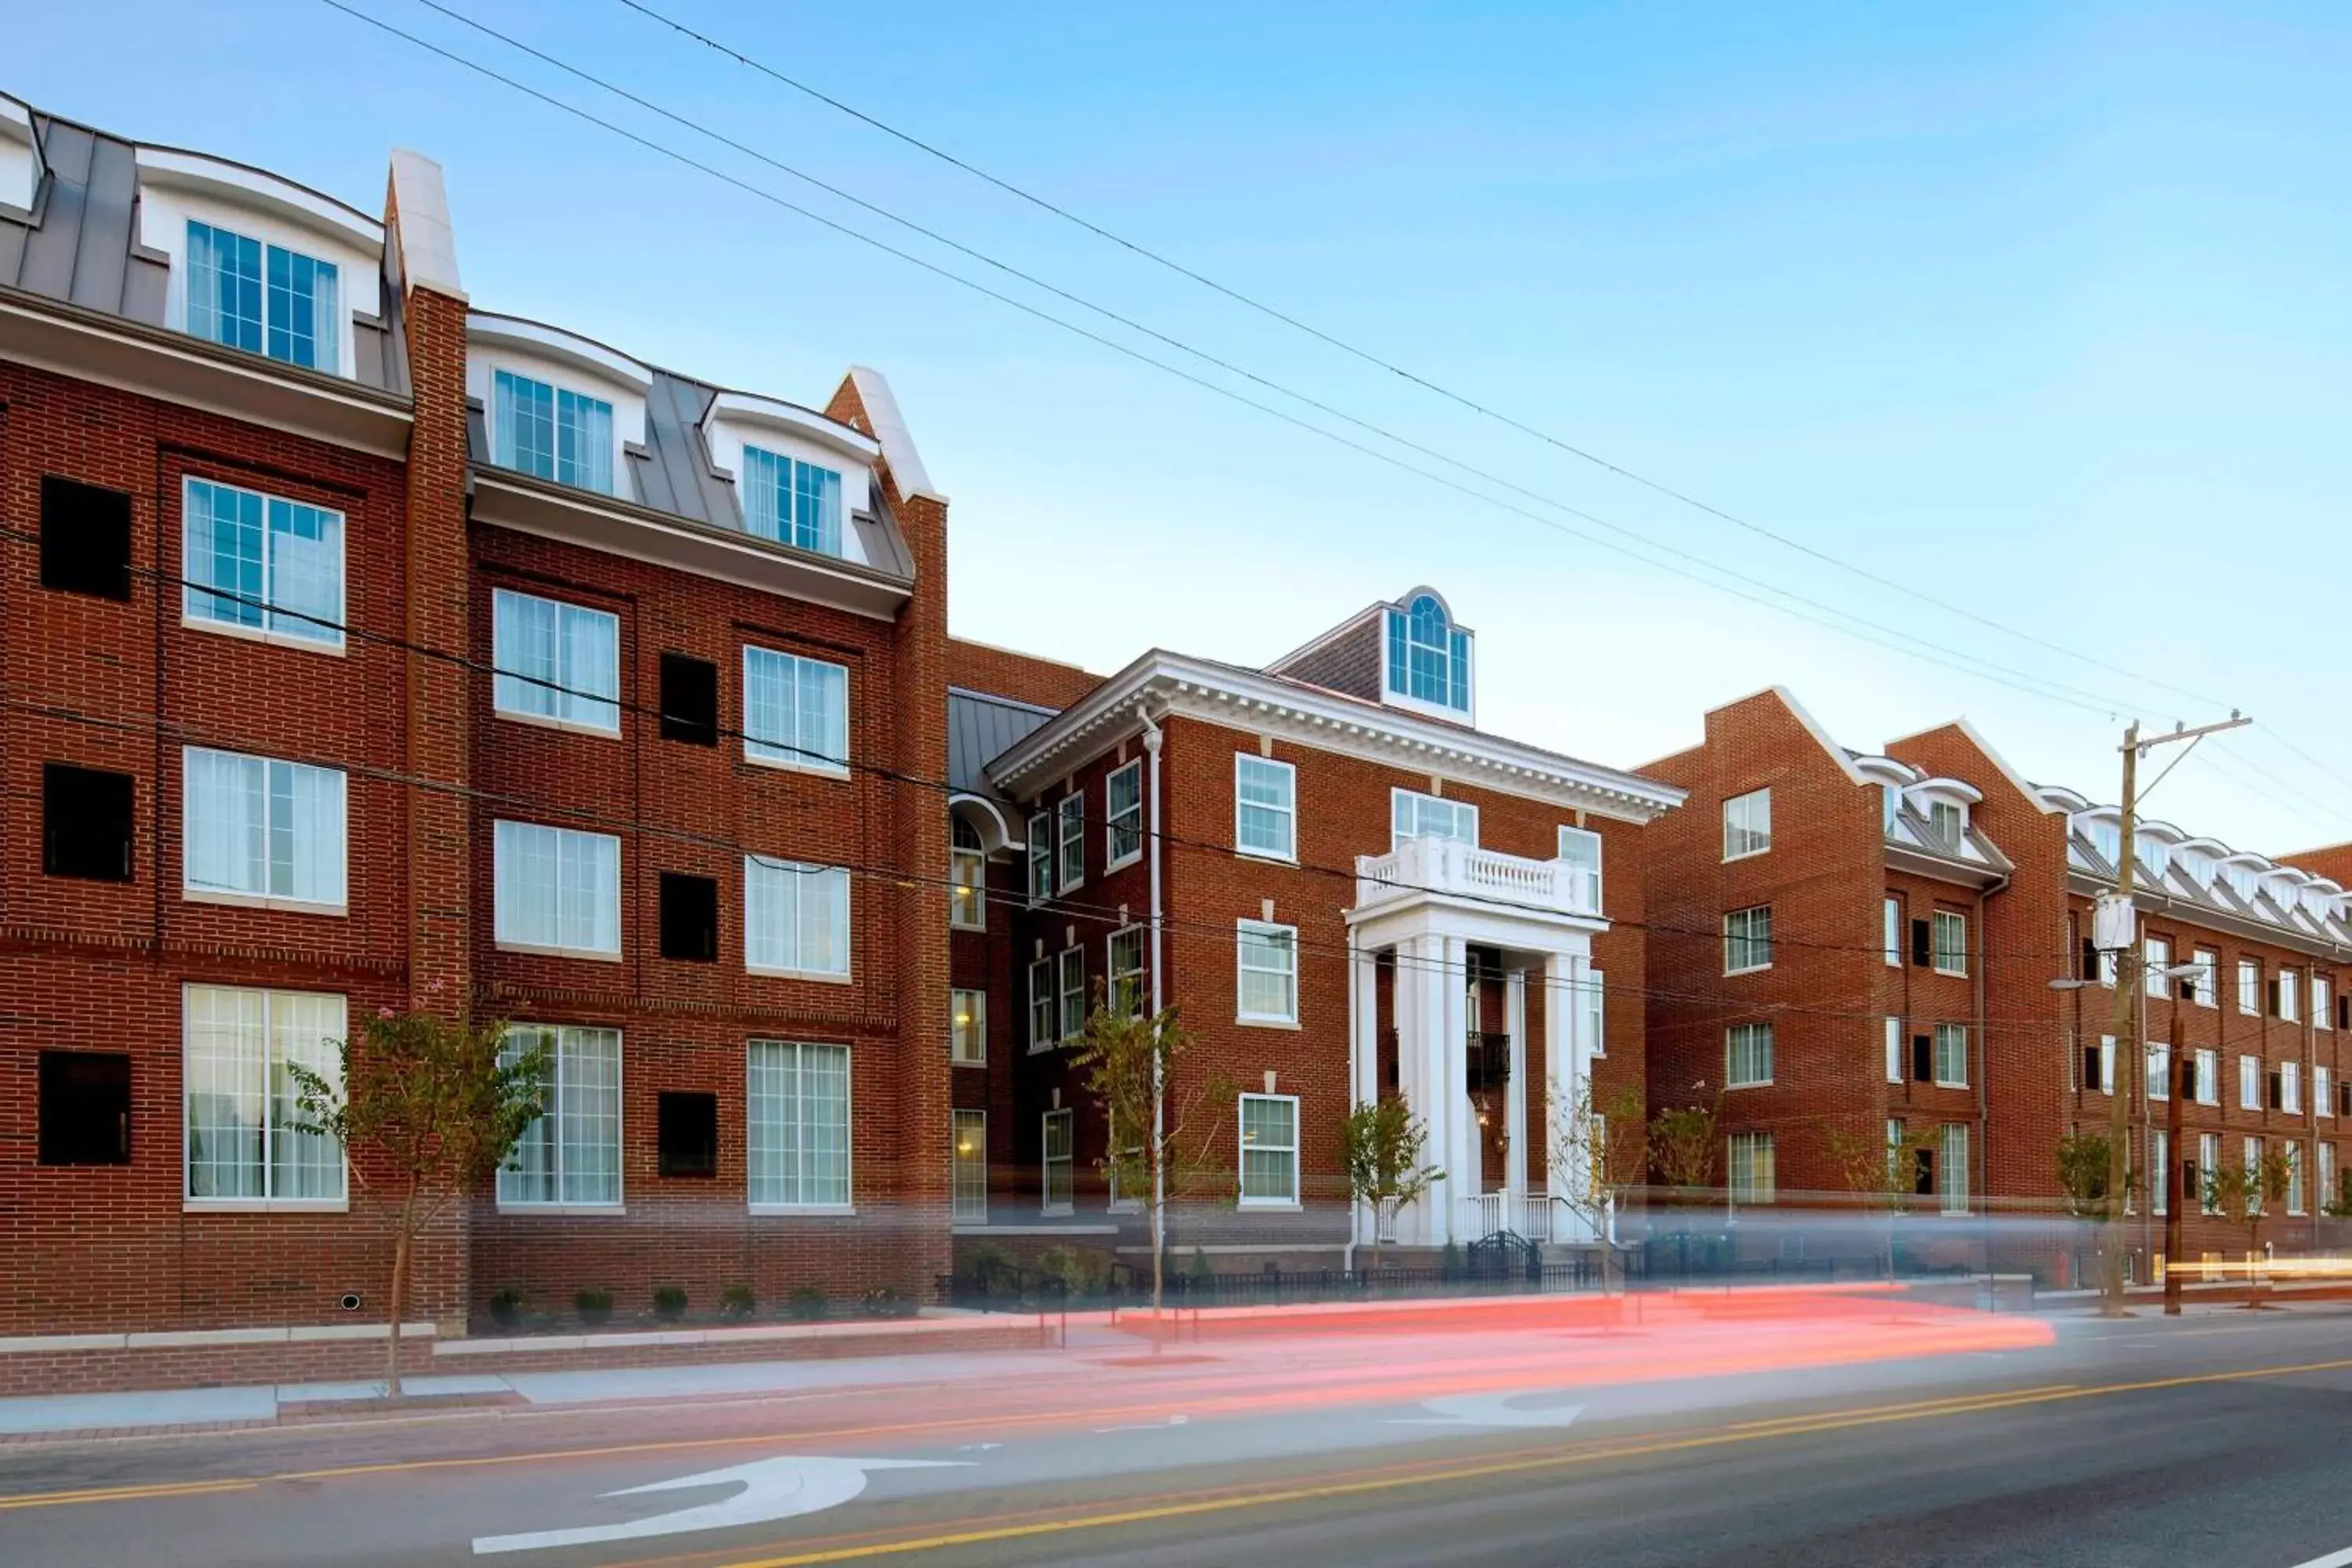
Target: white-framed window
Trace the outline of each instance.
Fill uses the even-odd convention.
[[[844,666],[747,644],[743,649],[744,756],[747,761],[761,764],[845,774],[849,762],[847,670]]]
[[[2192,998],[2198,1005],[2212,1009],[2218,1005],[2218,974],[2221,956],[2215,950],[2201,947],[2193,950],[2193,962],[2200,967],[2192,979]]]
[[[1141,760],[1136,759],[1106,776],[1105,872],[1117,869],[1140,859],[1142,842]]]
[[[1085,795],[1082,789],[1063,798],[1056,806],[1058,847],[1056,889],[1061,892],[1068,892],[1082,885],[1085,879]]]
[[[1055,985],[1055,960],[1050,956],[1038,958],[1028,966],[1030,1015],[1029,1050],[1034,1054],[1050,1049],[1059,1039],[1057,994]]]
[[[620,729],[618,617],[614,614],[501,588],[493,590],[493,708],[501,716],[615,735]]]
[[[959,1224],[985,1224],[989,1217],[989,1199],[986,1111],[958,1110],[951,1111],[952,1152],[951,1161],[951,1222]]]
[[[2143,941],[2143,986],[2146,995],[2154,998],[2165,998],[2173,994],[2172,983],[2162,972],[2171,964],[2171,944],[2168,938],[2149,936]]]
[[[2221,1166],[2222,1141],[2221,1134],[2209,1132],[2199,1135],[2199,1191],[2197,1195],[2200,1211],[2208,1215],[2221,1212],[2214,1200],[2209,1182]]]
[[[1571,869],[1571,875],[1583,885],[1579,889],[1580,905],[1596,912],[1602,909],[1602,839],[1597,832],[1562,825],[1558,831],[1558,859]]]
[[[185,624],[314,647],[341,649],[345,644],[345,519],[342,512],[189,476],[183,480],[183,617]]]
[[[336,264],[191,218],[187,225],[184,321],[191,335],[303,367],[338,374],[342,325],[339,270]]]
[[[1729,1026],[1726,1032],[1726,1083],[1730,1088],[1762,1086],[1773,1082],[1773,1026],[1769,1023],[1745,1023]]]
[[[747,1043],[747,1200],[751,1211],[846,1210],[852,1203],[851,1054],[847,1045],[754,1038]]]
[[[2263,1152],[2263,1140],[2256,1135],[2243,1138],[2242,1146],[2243,1168],[2250,1178],[2251,1200],[2246,1206],[2253,1212],[2261,1213],[2264,1206],[2259,1180]]]
[[[985,1068],[987,1061],[987,993],[981,989],[952,988],[951,996],[950,1063],[955,1066]]]
[[[2286,1210],[2289,1215],[2299,1215],[2306,1213],[2306,1196],[2305,1185],[2301,1142],[2297,1140],[2288,1140],[2283,1145],[2287,1178],[2285,1199]]]
[[[842,475],[836,470],[745,444],[738,477],[746,530],[752,535],[829,556],[842,556]]]
[[[2277,1016],[2281,1020],[2290,1022],[2298,1021],[2300,977],[2296,971],[2283,969],[2279,973],[2276,992],[2278,1005]]]
[[[2315,1064],[2312,1072],[2312,1092],[2315,1116],[2322,1118],[2332,1118],[2336,1113],[2333,1093],[2331,1068],[2325,1064]]]
[[[2328,977],[2314,974],[2311,981],[2311,1017],[2315,1029],[2332,1030],[2332,987]]]
[[[2098,1081],[2093,1087],[2099,1092],[2112,1095],[2115,1091],[2116,1079],[2116,1038],[2111,1036],[2101,1036],[2098,1050]]]
[[[2171,1053],[2169,1045],[2150,1042],[2146,1045],[2145,1075],[2145,1094],[2151,1101],[2169,1099],[2171,1090]]]
[[[1937,1023],[1934,1029],[1933,1077],[1937,1085],[1943,1087],[1966,1087],[1969,1081],[1969,1032],[1963,1024]]]
[[[1283,860],[1296,859],[1296,772],[1294,764],[1239,752],[1234,758],[1235,846],[1238,854]]]
[[[1240,1206],[1296,1206],[1299,1204],[1298,1098],[1288,1095],[1242,1093],[1239,1098],[1240,1134]]]
[[[1899,818],[1902,796],[1899,787],[1891,784],[1879,785],[1883,836],[1891,836]]]
[[[2195,1051],[2193,1059],[2196,1079],[2194,1098],[2198,1103],[2208,1105],[2220,1104],[2218,1052],[2211,1048],[2200,1048]]]
[[[1884,960],[1887,966],[1899,968],[1903,963],[1903,942],[1902,937],[1903,919],[1901,900],[1893,894],[1884,898],[1883,913],[1883,932]]]
[[[1042,1113],[1042,1212],[1048,1216],[1064,1216],[1074,1213],[1074,1111],[1066,1108]]]
[[[1777,1189],[1774,1133],[1767,1132],[1735,1132],[1727,1139],[1727,1168],[1730,1200],[1736,1204],[1769,1205],[1776,1201]]]
[[[1723,918],[1725,973],[1731,974],[1769,968],[1772,962],[1771,907],[1768,904],[1728,911]]]
[[[2263,1011],[2262,997],[2263,985],[2261,966],[2257,961],[2241,959],[2237,964],[2238,1011],[2242,1015],[2259,1016]]]
[[[2099,985],[2111,989],[2116,984],[2118,973],[2117,954],[2115,951],[2103,949],[2096,953]]]
[[[621,1147],[622,1114],[622,1035],[615,1028],[516,1025],[509,1030],[502,1052],[509,1065],[536,1046],[548,1050],[545,1113],[529,1127],[496,1177],[496,1196],[499,1206],[617,1207],[623,1201]]]
[[[2157,1128],[2151,1131],[2151,1147],[2154,1152],[2145,1180],[2150,1191],[2152,1213],[2160,1215],[2168,1213],[2171,1176],[2169,1135],[2166,1129]]]
[[[1411,837],[1448,838],[1475,846],[1478,841],[1478,810],[1475,804],[1452,800],[1399,788],[1391,788],[1392,826],[1391,847]]]
[[[1029,816],[1027,826],[1028,899],[1032,905],[1051,898],[1054,893],[1054,823],[1051,814],[1042,805]]]
[[[2333,1206],[2340,1206],[2344,1195],[2339,1190],[2336,1146],[2330,1142],[2315,1143],[2317,1173],[2317,1198],[2322,1212],[2326,1213]]]
[[[1969,1201],[1969,1127],[1963,1123],[1947,1123],[1942,1126],[1937,1183],[1944,1213],[1956,1215],[1968,1213]]]
[[[1729,861],[1764,853],[1771,847],[1770,791],[1768,786],[1726,799],[1723,804],[1723,860]]]
[[[184,1200],[194,1205],[211,1203],[341,1206],[347,1196],[344,1151],[331,1139],[302,1131],[298,1086],[289,1068],[299,1066],[337,1084],[341,1075],[340,1044],[346,1037],[346,1000],[342,995],[198,984],[183,986]]]
[[[1890,1015],[1884,1019],[1885,1071],[1886,1082],[1898,1084],[1906,1081],[1902,1018]]]
[[[850,872],[843,868],[746,855],[744,858],[745,967],[756,973],[845,979],[851,974]]]
[[[1422,595],[1403,608],[1391,608],[1386,615],[1386,689],[1391,695],[1458,713],[1471,712],[1471,635],[1454,626],[1444,605],[1433,595]]]
[[[494,937],[499,946],[616,959],[621,953],[620,909],[621,843],[617,837],[501,819],[494,825]]]
[[[1085,988],[1084,948],[1077,944],[1062,951],[1058,956],[1057,974],[1058,991],[1059,1039],[1064,1042],[1075,1041],[1084,1034],[1087,1008]]]
[[[1237,1022],[1295,1025],[1298,1018],[1297,982],[1297,928],[1258,921],[1237,921]]]
[[[1588,966],[1584,969],[1580,995],[1586,1040],[1590,1041],[1590,1055],[1595,1059],[1606,1058],[1605,1011],[1606,979],[1604,972]]]
[[[960,816],[951,818],[950,874],[950,926],[955,929],[982,931],[986,930],[986,855],[979,830]]]
[[[2239,1058],[2240,1102],[2242,1110],[2263,1110],[2263,1076],[2260,1058],[2242,1054]]]
[[[499,368],[494,374],[489,423],[494,461],[498,466],[602,494],[614,494],[614,408],[609,402]]]
[[[2280,1086],[2280,1110],[2284,1112],[2300,1113],[2301,1102],[2300,1061],[2292,1059],[2281,1061],[2278,1068]]]
[[[1949,848],[1958,849],[1964,839],[1967,822],[1967,808],[1956,803],[1942,801],[1930,801],[1928,816],[1932,835],[1940,843]]]
[[[1968,971],[1966,916],[1952,911],[1935,910],[1932,917],[1932,964],[1936,973],[1953,975],[1965,975]]]
[[[1118,1017],[1140,1017],[1144,1009],[1144,976],[1145,929],[1139,925],[1132,925],[1112,931],[1106,940],[1107,971],[1107,998],[1110,1011]]]
[[[193,899],[227,900],[311,912],[342,913],[346,908],[347,778],[341,771],[192,746],[183,748],[184,893]]]

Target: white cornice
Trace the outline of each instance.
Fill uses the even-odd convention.
[[[1425,721],[1393,709],[1363,703],[1244,669],[1153,649],[1103,683],[1092,694],[1011,748],[990,766],[991,778],[1018,799],[1068,772],[1071,764],[1140,730],[1143,710],[1273,734],[1306,746],[1422,773],[1437,773],[1470,784],[1629,821],[1646,822],[1680,805],[1686,792],[1641,775],[1608,769],[1454,725]]]
[[[760,395],[730,390],[716,393],[704,423],[729,422],[782,429],[870,465],[881,454],[881,445],[874,437],[813,410]]]
[[[382,222],[333,198],[266,172],[212,156],[169,148],[141,146],[133,155],[141,182],[194,192],[266,211],[302,227],[330,235],[373,256],[381,257],[384,238]]]

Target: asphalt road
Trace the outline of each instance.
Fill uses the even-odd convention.
[[[523,1568],[796,1568],[821,1563],[1194,1565],[1646,1564],[2308,1564],[2352,1548],[2352,1308],[2314,1307],[2099,1322],[1972,1318],[1662,1325],[1601,1334],[1549,1329],[1177,1345],[1157,1359],[1114,1342],[953,1370],[887,1388],[821,1388],[795,1396],[554,1413],[478,1413],[173,1437],[0,1447],[0,1564],[518,1565]]]

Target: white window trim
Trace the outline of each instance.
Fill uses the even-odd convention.
[[[1041,1172],[1041,1214],[1046,1217],[1066,1217],[1075,1214],[1076,1137],[1074,1109],[1057,1108],[1041,1113],[1040,1168]],[[1050,1144],[1045,1130],[1057,1119],[1063,1120],[1069,1131],[1069,1153],[1066,1161],[1055,1162],[1047,1152]],[[1069,1172],[1070,1199],[1058,1203],[1051,1200],[1051,1172],[1055,1163],[1065,1164]]]
[[[1902,1018],[1898,1016],[1886,1016],[1884,1021],[1886,1081],[1892,1084],[1900,1084],[1907,1081],[1905,1058],[1905,1032]]]
[[[1777,1137],[1769,1130],[1729,1132],[1726,1138],[1726,1186],[1727,1201],[1759,1207],[1777,1205]],[[1738,1192],[1736,1181],[1734,1152],[1743,1142],[1747,1143],[1749,1158],[1747,1192]],[[1769,1152],[1772,1169],[1769,1188],[1759,1194],[1756,1181],[1755,1156],[1759,1152]]]
[[[186,530],[192,484],[201,482],[216,488],[261,496],[265,503],[273,499],[335,516],[341,526],[343,554],[335,618],[338,626],[331,641],[259,626],[234,625],[192,614],[187,606],[189,595],[215,592],[200,584],[181,584],[177,617],[182,627],[246,640],[305,650],[336,658],[345,657],[350,640],[351,526],[349,514],[341,510],[196,474],[184,474],[182,481],[179,521],[180,576],[189,579]],[[265,605],[275,605],[274,582],[266,581],[260,597]]]
[[[988,1064],[988,1039],[987,991],[983,988],[950,987],[950,1065],[958,1068],[984,1069]],[[955,1013],[958,997],[973,998],[972,1028],[968,1032],[974,1037],[978,1050],[977,1057],[959,1057],[955,1049]]]
[[[1067,893],[1085,885],[1085,792],[1082,788],[1056,802],[1055,816],[1055,885],[1057,895]],[[1077,865],[1073,875],[1070,850],[1075,847]]]
[[[1141,775],[1142,760],[1139,758],[1109,772],[1105,778],[1104,789],[1106,806],[1103,844],[1105,875],[1138,863],[1142,859],[1144,836],[1144,807]],[[1136,779],[1136,802],[1132,811],[1135,826],[1135,847],[1123,856],[1113,854],[1118,820],[1110,808],[1112,781],[1129,773]]]
[[[1244,1091],[1238,1096],[1236,1133],[1237,1161],[1235,1171],[1238,1208],[1264,1211],[1297,1211],[1302,1208],[1301,1141],[1303,1132],[1299,1096],[1284,1094]],[[1253,1198],[1240,1195],[1243,1168],[1248,1145],[1239,1104],[1253,1100],[1286,1101],[1290,1107],[1292,1140],[1290,1146],[1290,1199]]]
[[[1592,851],[1594,887],[1594,908],[1597,913],[1603,906],[1605,881],[1604,839],[1597,831],[1562,824],[1558,829],[1558,858],[1565,864],[1569,864],[1566,849],[1571,839],[1590,840]]]
[[[344,770],[326,768],[255,753],[227,752],[220,748],[183,745],[182,750],[182,902],[257,909],[333,918],[348,918],[350,893],[350,780]],[[190,883],[190,856],[193,839],[187,818],[192,795],[187,784],[189,758],[196,752],[259,760],[265,764],[280,762],[319,772],[335,773],[344,781],[343,816],[344,898],[339,900],[308,900],[225,889],[199,887]]]
[[[2210,1009],[2219,1009],[2219,969],[2221,956],[2218,951],[2206,948],[2192,949],[2192,961],[2202,965],[2200,973],[2192,979],[2192,999],[2195,1005]]]
[[[1737,1058],[1735,1037],[1740,1030],[1762,1028],[1767,1031],[1768,1044],[1772,1047],[1773,1064],[1777,1068],[1777,1044],[1769,1023],[1749,1023],[1727,1025],[1725,1031],[1725,1083],[1727,1090],[1772,1086],[1775,1078],[1769,1069],[1762,1078],[1735,1079],[1733,1075],[1733,1064]]]
[[[642,439],[646,419],[646,389],[625,378],[584,380],[569,366],[544,355],[515,358],[468,342],[468,360],[483,365],[478,387],[468,374],[468,392],[482,398],[488,466],[501,473],[583,494],[632,500],[635,489],[629,479],[627,447],[633,439]],[[548,386],[554,395],[565,394],[607,405],[613,435],[609,489],[600,489],[570,483],[552,476],[545,478],[499,463],[495,456],[499,448],[497,384],[501,371],[520,380]],[[551,397],[551,409],[560,408],[560,397]],[[560,422],[555,434],[561,442]]]
[[[1109,931],[1105,938],[1105,998],[1107,1005],[1116,1003],[1121,974],[1117,965],[1117,944],[1122,937],[1135,938],[1137,965],[1127,973],[1133,979],[1135,989],[1134,1011],[1127,1016],[1142,1017],[1149,1009],[1145,979],[1148,963],[1146,926],[1132,922]]]
[[[845,1092],[844,1183],[851,1197],[845,1203],[784,1203],[751,1201],[749,1170],[745,1177],[746,1213],[752,1216],[782,1215],[850,1216],[857,1214],[856,1164],[856,1051],[845,1041],[784,1039],[777,1037],[753,1036],[744,1041],[744,1133],[747,1168],[750,1157],[751,1108],[751,1047],[754,1043],[839,1048],[845,1058]]]
[[[1973,1152],[1969,1124],[1962,1122],[1940,1123],[1937,1141],[1937,1195],[1939,1214],[1950,1216],[1965,1216],[1970,1214],[1969,1166]],[[1957,1192],[1953,1188],[1951,1173],[1957,1163],[1950,1159],[1950,1135],[1955,1131],[1958,1131],[1962,1158],[1957,1163],[1958,1179]]]
[[[988,1111],[952,1106],[950,1112],[950,1224],[958,1227],[985,1226],[990,1217],[992,1194],[989,1189]],[[959,1121],[963,1118],[975,1118],[978,1124],[978,1166],[981,1188],[977,1215],[959,1211],[960,1196],[956,1190],[959,1168],[966,1163],[959,1158],[954,1140]]]
[[[614,622],[615,689],[619,689],[621,628],[617,613],[520,590],[494,587],[491,624],[493,630],[492,685],[494,716],[504,721],[585,736],[617,739],[621,733],[621,714],[624,700],[618,696],[610,700],[588,696],[587,700],[606,702],[614,711],[611,724],[526,712],[503,706],[498,700],[499,676],[535,686],[537,681],[516,671],[499,668],[496,648],[497,603],[501,597],[549,604],[559,608],[558,641],[561,646],[561,611],[567,609],[598,616]],[[583,689],[562,679],[561,669],[552,685],[558,695],[571,695]]]
[[[2143,1091],[2146,1099],[2155,1102],[2168,1100],[2173,1090],[2175,1071],[2172,1047],[2168,1043],[2147,1041],[2145,1051]]]
[[[1966,977],[1968,973],[1968,925],[1967,917],[1955,911],[1937,910],[1930,913],[1930,953],[1932,972],[1940,975]],[[1958,922],[1960,933],[1958,948],[1958,967],[1946,967],[1942,944],[1937,938],[1947,921]]]
[[[1763,963],[1734,967],[1730,962],[1730,952],[1733,941],[1730,926],[1732,916],[1749,913],[1756,910],[1770,910],[1771,905],[1768,903],[1727,911],[1723,917],[1722,934],[1724,973],[1726,976],[1760,973],[1772,968],[1772,960],[1768,957]],[[1768,936],[1766,943],[1767,952],[1770,951],[1771,942]],[[1743,939],[1752,943],[1753,938]]]
[[[194,988],[257,992],[265,998],[262,1024],[265,1068],[269,1059],[267,1052],[271,1027],[267,999],[280,994],[332,995],[344,1002],[346,1032],[350,1026],[351,1002],[346,994],[302,991],[292,987],[242,985],[192,981],[182,984],[179,1002],[182,1029],[179,1063],[182,1141],[178,1157],[182,1180],[181,1212],[194,1214],[260,1213],[338,1214],[349,1212],[352,1181],[348,1146],[343,1148],[343,1198],[197,1197],[190,1192],[190,1176],[187,1069],[191,1021],[186,994]],[[261,1167],[266,1176],[273,1167],[270,1147],[271,1131],[267,1102],[271,1090],[265,1073]]]
[[[1055,959],[1056,1045],[1066,1045],[1075,1042],[1082,1037],[1087,1014],[1084,959],[1084,944],[1080,942],[1060,951]],[[1070,1000],[1075,994],[1077,1003],[1077,1027],[1070,1027]],[[1071,970],[1076,972],[1076,985],[1071,984]]]
[[[2217,1106],[2221,1103],[2220,1086],[2219,1051],[2210,1047],[2194,1048],[2193,1057],[2196,1091],[2191,1102],[2203,1105]]]
[[[624,860],[626,848],[619,845],[618,836],[593,834],[551,824],[518,819],[493,819],[493,947],[495,951],[561,957],[603,963],[621,963],[625,947],[627,869]],[[499,821],[511,821],[521,826],[554,828],[560,832],[581,833],[583,837],[614,838],[616,845],[615,869],[615,947],[609,950],[528,942],[498,938],[496,934],[499,885],[497,868],[496,828]]]
[[[1885,950],[1884,957],[1885,965],[1900,969],[1903,965],[1903,903],[1898,896],[1887,895],[1884,898],[1883,915]]]
[[[1244,752],[1235,752],[1233,775],[1234,805],[1234,834],[1235,853],[1238,857],[1293,865],[1297,864],[1297,797],[1296,763]],[[1287,851],[1280,852],[1246,846],[1242,842],[1241,817],[1244,804],[1241,795],[1241,774],[1247,765],[1282,770],[1289,781],[1287,806],[1281,809],[1286,824]],[[1256,809],[1272,811],[1276,808],[1260,805]]]
[[[747,853],[743,864],[743,910],[744,971],[749,974],[845,986],[855,983],[856,903],[854,877],[847,868]],[[809,871],[839,872],[843,878],[844,897],[843,947],[844,968],[837,971],[820,971],[756,963],[751,961],[751,925],[750,916],[750,878],[755,862],[795,875]]]
[[[2240,1083],[2239,1110],[2265,1110],[2265,1077],[2261,1058],[2242,1053],[2239,1058],[2239,1074]]]
[[[1058,1045],[1059,996],[1056,980],[1056,955],[1048,954],[1031,961],[1028,966],[1029,991],[1028,995],[1028,1052],[1033,1055],[1046,1053]],[[1037,1032],[1037,1004],[1041,995],[1047,1000],[1054,1031],[1041,1038]],[[1046,984],[1040,986],[1040,971]]]
[[[615,1036],[615,1079],[617,1089],[614,1127],[615,1147],[619,1156],[615,1172],[617,1199],[609,1204],[553,1201],[510,1200],[499,1193],[496,1173],[490,1179],[495,1209],[500,1213],[558,1215],[621,1215],[626,1213],[626,1031],[610,1026],[547,1024],[532,1020],[514,1020],[515,1027],[546,1030],[560,1036],[565,1028],[608,1030]],[[559,1114],[551,1093],[544,1115]],[[561,1041],[551,1044],[551,1068]]]
[[[951,830],[950,866],[950,926],[951,930],[986,931],[988,925],[987,856],[985,850],[954,846]],[[968,889],[976,919],[961,918],[960,906],[964,900],[958,896],[958,888]],[[970,860],[971,874],[968,878],[961,874],[965,860]]]
[[[846,755],[854,731],[849,667],[762,645],[745,643],[739,667],[739,706],[742,730],[741,756],[746,765],[845,780],[851,773]],[[842,671],[844,760],[838,761],[809,757],[797,748],[797,742],[754,738],[750,730],[749,691],[751,660],[755,653],[801,663],[814,664]],[[757,754],[756,747],[782,747],[787,753],[780,757]]]
[[[2258,962],[2241,959],[2237,967],[2237,1010],[2242,1016],[2263,1016],[2264,983],[2261,966]],[[2252,983],[2251,993],[2248,987],[2250,978]]]
[[[1933,1025],[1931,1028],[1931,1081],[1936,1088],[1968,1089],[1969,1055],[1969,1044],[1966,1026],[1946,1022]],[[1944,1047],[1945,1031],[1956,1028],[1959,1033],[1959,1050],[1961,1076],[1957,1079],[1944,1077]],[[2103,1072],[2106,1067],[2103,1060]]]
[[[1726,798],[1722,804],[1723,862],[1727,863],[1755,858],[1768,853],[1771,850],[1770,800],[1769,785]],[[1734,852],[1730,847],[1733,826],[1731,815],[1734,805],[1759,797],[1763,798],[1766,825],[1762,833],[1762,843],[1753,847]],[[1742,832],[1753,831],[1743,827]]]
[[[1301,1027],[1299,1018],[1300,1008],[1297,929],[1295,925],[1244,918],[1235,921],[1235,1023],[1244,1026],[1296,1029]],[[1285,935],[1290,939],[1291,965],[1289,974],[1292,1011],[1287,1015],[1252,1014],[1244,1009],[1243,997],[1247,994],[1242,979],[1245,972],[1242,960],[1241,936],[1247,931],[1264,935]]]
[[[1023,883],[1024,908],[1034,908],[1052,898],[1055,858],[1055,825],[1050,811],[1041,803],[1030,815],[1025,825],[1025,852],[1023,862]],[[1041,892],[1038,876],[1041,860],[1046,874]]]
[[[1458,820],[1466,812],[1470,831],[1468,837],[1454,836],[1453,841],[1461,842],[1475,847],[1479,846],[1480,818],[1479,808],[1475,802],[1460,801],[1400,786],[1391,786],[1391,850],[1401,841],[1393,829],[1400,797],[1437,802],[1451,808]],[[1409,837],[1432,837],[1428,835],[1410,835]]]

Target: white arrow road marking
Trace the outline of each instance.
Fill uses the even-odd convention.
[[[1151,1423],[1095,1429],[1097,1434],[1147,1430],[1160,1430],[1188,1425],[1188,1415],[1178,1414],[1160,1423]]]
[[[1512,1401],[1540,1396],[1547,1391],[1528,1391],[1517,1394],[1472,1394],[1434,1397],[1423,1401],[1424,1407],[1437,1414],[1428,1417],[1393,1418],[1387,1424],[1489,1426],[1524,1428],[1567,1426],[1586,1408],[1580,1405],[1519,1405]]]
[[[786,1456],[601,1494],[608,1499],[732,1483],[743,1489],[724,1500],[616,1523],[538,1532],[475,1538],[472,1548],[478,1555],[624,1540],[767,1522],[838,1506],[862,1494],[870,1470],[964,1466],[968,1461]]]

